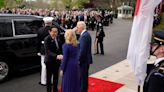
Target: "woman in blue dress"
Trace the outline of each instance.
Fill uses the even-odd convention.
[[[80,92],[80,76],[78,57],[78,42],[76,36],[75,31],[74,31],[70,29],[65,32],[65,44],[63,46],[63,58],[61,66],[62,82],[62,92]]]

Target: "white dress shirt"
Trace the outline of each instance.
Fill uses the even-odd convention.
[[[81,33],[81,35],[87,30],[84,29]]]

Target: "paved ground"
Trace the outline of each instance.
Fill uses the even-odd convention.
[[[91,76],[95,76],[96,78],[98,72],[106,69],[113,70],[109,68],[112,67],[114,67],[115,65],[116,64],[120,62],[126,58],[126,56],[128,45],[129,38],[132,22],[131,20],[127,20],[115,19],[113,25],[112,23],[109,27],[105,27],[105,30],[106,36],[104,40],[104,44],[105,54],[104,56],[100,55],[93,55],[93,58],[94,62],[91,66],[90,68],[90,72],[89,72]],[[42,86],[38,85],[39,79],[40,78],[38,70],[37,72],[32,72],[32,74],[30,70],[30,72],[26,72],[23,74],[19,74],[23,76],[18,76],[9,80],[4,83],[0,84],[0,92],[46,92],[46,88]],[[111,75],[115,76],[116,72],[121,71],[117,69],[112,72],[114,73],[110,73],[110,75],[105,75],[107,73],[101,74],[103,75],[99,77],[101,78],[107,78]],[[95,35],[95,31],[90,31],[91,35],[93,39],[92,44],[94,41]],[[122,66],[126,69],[128,65],[125,63],[126,64]],[[121,80],[121,77],[120,80],[116,81],[124,84]],[[134,92],[132,91],[118,91],[121,92]],[[121,74],[120,74],[117,76],[125,76]],[[131,88],[135,90],[135,86]],[[93,48],[93,52],[94,54],[94,50]],[[120,67],[118,66],[116,66],[116,67]],[[114,82],[116,80],[115,78]],[[123,71],[119,72],[120,73]],[[112,81],[114,80],[109,80]],[[114,66],[112,66],[113,64]],[[96,72],[96,76],[95,75]],[[126,81],[125,79],[124,81]]]
[[[104,48],[105,54],[104,56],[98,55],[93,55],[93,59],[94,61],[93,65],[92,65],[90,70],[90,74],[92,74],[96,72],[106,68],[123,60],[126,58],[127,51],[129,39],[130,33],[132,22],[133,21],[126,20],[116,19],[118,20],[114,20],[114,24],[112,24],[108,27],[105,27],[105,33],[106,35],[104,39]],[[91,42],[94,42],[95,34],[95,32],[91,32],[92,38],[94,39],[92,39],[93,41]],[[92,52],[94,53],[94,48]]]
[[[115,92],[137,92],[137,87],[138,85],[131,67],[129,64],[129,63],[126,59],[120,62],[105,69],[91,75],[89,76],[96,78],[105,80],[109,81],[118,82],[116,83],[126,84]],[[155,57],[151,56],[151,57],[148,61],[148,63],[153,63],[153,62],[155,59]],[[141,91],[142,92],[142,88]]]
[[[128,62],[126,61],[128,60],[124,60],[114,65],[103,70],[91,75],[93,77],[101,79],[115,82],[123,84],[126,84],[121,88],[116,91],[117,92],[137,92],[137,83],[131,69],[131,67],[130,67]]]

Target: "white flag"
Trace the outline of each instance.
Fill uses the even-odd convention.
[[[152,34],[153,22],[153,18],[155,7],[163,0],[137,0],[136,9],[134,18],[132,27],[131,34],[129,42],[128,52],[127,54],[127,58],[131,65],[133,69],[135,75],[137,79],[139,85],[143,84],[144,80],[146,76],[147,61],[150,53],[150,45]]]

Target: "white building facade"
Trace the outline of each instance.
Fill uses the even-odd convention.
[[[132,18],[133,16],[132,15],[134,11],[133,7],[127,5],[123,5],[117,8],[118,12],[118,18]]]

